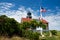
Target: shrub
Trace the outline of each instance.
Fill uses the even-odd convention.
[[[51,30],[52,35],[57,35],[57,31],[55,30]]]
[[[39,40],[39,33],[28,30],[23,30],[22,32],[22,36],[31,40]]]
[[[7,16],[3,15],[1,16],[0,17],[0,35],[4,35],[13,36],[13,34],[17,34],[18,35],[20,31],[20,28],[18,27],[20,27],[18,22],[14,19],[12,18],[8,18]]]

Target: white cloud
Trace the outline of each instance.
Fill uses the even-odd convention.
[[[14,6],[12,3],[0,3],[0,10],[5,10],[3,11],[8,10],[10,10],[8,9]]]
[[[19,22],[21,22],[21,18],[23,17],[26,18],[27,14],[27,9],[29,8],[25,9],[25,7],[19,7],[21,8],[17,8],[19,9],[15,11],[15,15],[9,16],[13,18],[14,18]],[[30,11],[33,9],[29,10],[32,14],[32,18],[36,18],[34,19],[39,18],[33,14],[33,11]]]
[[[58,10],[57,8],[55,11],[57,11],[57,12],[53,12],[53,13],[52,12],[50,14],[44,17],[44,19],[46,19],[49,22],[49,29],[53,29],[53,30],[60,30],[60,11],[59,11],[60,9]],[[49,10],[49,11],[52,11],[52,10]],[[54,13],[56,13],[55,16]],[[53,10],[54,11],[54,10]]]
[[[49,29],[55,29],[60,30],[60,16],[54,15],[52,16],[47,16],[43,17],[49,22]]]
[[[18,10],[14,11],[12,11],[12,13],[13,15],[8,16],[12,18],[13,18],[19,22],[21,22],[21,18],[24,17],[24,19],[27,15],[27,11],[25,9],[24,10],[22,6],[19,10],[19,7]],[[11,12],[10,11],[10,13],[11,13]]]

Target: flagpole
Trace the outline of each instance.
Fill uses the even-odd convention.
[[[40,7],[40,21],[42,18],[41,6]],[[41,36],[43,32],[42,30],[42,26],[41,28]]]
[[[40,19],[41,21],[43,16],[42,15],[42,10],[43,12],[42,7],[42,0],[41,0],[40,7]],[[44,37],[43,32],[43,28],[41,26],[41,36]]]
[[[42,4],[42,0],[40,2],[40,21],[42,18],[42,14],[41,10]]]
[[[42,0],[40,2],[40,18],[39,16],[40,19],[39,20],[43,19],[42,18],[41,6],[42,6]],[[43,32],[41,27],[41,34],[42,36],[42,32]]]
[[[42,19],[42,12],[40,11],[40,15],[40,19]],[[40,5],[40,9],[41,10],[41,6]]]

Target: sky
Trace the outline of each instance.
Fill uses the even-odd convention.
[[[42,13],[44,19],[48,21],[49,23],[49,29],[52,30],[60,30],[60,0],[0,0],[0,15],[5,15],[11,18],[13,18],[18,22],[20,23],[21,22],[21,18],[24,17],[28,16],[27,15],[27,11],[30,11],[32,14],[32,18],[37,19],[39,19],[40,13],[40,6],[44,7],[46,10],[46,12]]]

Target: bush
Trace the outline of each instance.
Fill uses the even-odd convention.
[[[8,18],[7,16],[3,15],[1,16],[0,17],[0,35],[2,35],[13,36],[14,34],[18,35],[20,31],[20,28],[18,27],[20,27],[18,22],[14,19],[12,18]]]
[[[0,34],[4,36],[6,35],[11,37],[12,36],[14,35],[23,37],[28,38],[31,40],[38,40],[39,38],[39,33],[28,30],[26,30],[26,28],[30,28],[30,26],[31,26],[28,22],[24,22],[23,24],[19,24],[16,20],[12,18],[8,18],[7,16],[3,15],[1,16],[0,17]],[[34,26],[35,28],[36,23],[35,25],[36,21],[33,21],[34,25],[31,25]]]
[[[34,37],[33,36],[34,40],[39,40],[39,33],[38,34],[37,32],[33,33]]]
[[[22,32],[22,36],[31,40],[39,40],[39,33],[28,30],[23,30]]]
[[[57,31],[55,30],[51,30],[52,35],[57,35]]]

